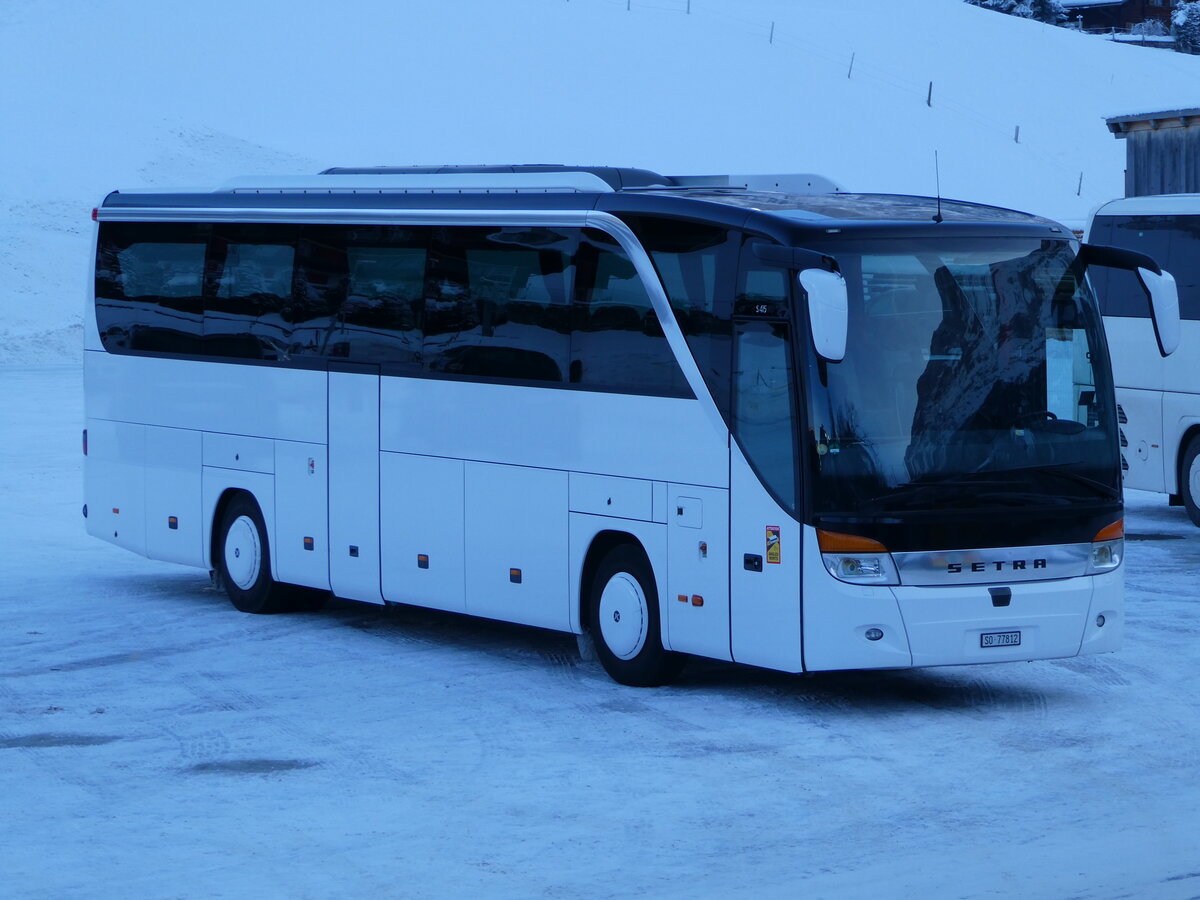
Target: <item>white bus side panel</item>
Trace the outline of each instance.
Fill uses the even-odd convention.
[[[326,448],[322,445],[296,442],[276,441],[274,445],[275,501],[277,528],[274,541],[276,569],[280,581],[326,590],[330,588],[329,569]]]
[[[1104,324],[1118,400],[1129,421],[1119,425],[1129,444],[1120,451],[1130,466],[1123,476],[1125,487],[1160,492],[1166,490],[1165,482],[1167,463],[1163,453],[1163,412],[1161,394],[1166,376],[1166,363],[1159,354],[1152,324],[1148,318],[1104,317]]]
[[[746,461],[736,444],[731,450],[731,539],[730,543],[731,621],[732,657],[738,662],[795,673],[802,671],[801,648],[801,591],[800,578],[803,549],[801,525],[781,509],[765,489]],[[761,571],[746,568],[747,554],[761,559]],[[778,562],[772,562],[770,540],[777,536]]]
[[[1168,464],[1163,445],[1163,394],[1159,391],[1117,388],[1117,401],[1128,420],[1118,426],[1128,445],[1121,447],[1121,453],[1129,468],[1123,472],[1123,484],[1127,488],[1159,492],[1167,491],[1166,472],[1174,466]]]
[[[465,537],[464,462],[457,460],[390,453],[380,453],[382,592],[386,601],[417,605],[465,613]]]
[[[729,560],[729,494],[727,490],[668,484],[668,498],[667,639],[669,649],[717,659],[732,660],[730,648]]]
[[[867,669],[911,666],[914,662],[909,647],[909,637],[895,596],[889,588],[847,584],[833,578],[824,567],[814,527],[802,526],[804,546],[803,576],[803,634],[805,670]],[[866,632],[873,627],[882,630],[884,636],[878,641],[867,640]]]
[[[328,377],[329,519],[329,585],[337,596],[382,605],[380,548],[379,409],[379,378],[378,374],[330,372]]]
[[[326,372],[297,369],[279,369],[267,366],[129,356],[97,352],[84,352],[86,415],[93,418],[221,433],[324,444],[326,440]]]
[[[145,428],[146,555],[152,558],[193,566],[205,566],[201,493],[202,438],[198,431],[152,427]]]
[[[492,384],[384,377],[382,381],[381,448],[389,451],[718,487],[728,487],[727,437],[717,432],[698,401]]]
[[[1169,493],[1180,493],[1178,464],[1181,460],[1181,455],[1186,449],[1183,445],[1184,434],[1200,425],[1200,393],[1163,393],[1163,437],[1164,473],[1165,491]],[[1193,383],[1200,389],[1200,375]]]
[[[569,631],[571,622],[568,564],[568,473],[542,469],[468,462],[465,467],[466,609],[470,614],[553,629]]]
[[[1164,388],[1166,373],[1166,364],[1159,352],[1151,320],[1146,318],[1116,317],[1108,316],[1103,320],[1116,387],[1160,391]]]
[[[145,517],[145,429],[143,425],[89,418],[86,422],[88,433],[88,454],[85,461],[85,503],[88,510],[87,533],[146,556]]]

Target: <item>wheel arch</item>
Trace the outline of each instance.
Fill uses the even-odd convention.
[[[219,483],[205,470],[204,505],[208,511],[204,524],[205,530],[203,547],[207,557],[206,563],[211,572],[217,568],[219,529],[220,521],[230,503],[238,496],[246,496],[257,505],[265,528],[272,577],[277,577],[277,565],[274,550],[275,543],[274,498],[272,476],[255,473],[223,472]]]
[[[661,547],[657,546],[653,533],[643,535],[634,530],[628,530],[618,527],[607,527],[599,530],[593,535],[584,554],[575,599],[575,612],[581,631],[587,631],[589,594],[599,564],[609,552],[622,545],[629,545],[637,549],[643,556],[654,578],[661,620],[665,621],[663,610],[664,584],[660,565],[655,562],[665,562],[665,536]]]
[[[1189,448],[1193,440],[1200,439],[1200,423],[1193,423],[1182,434],[1175,453],[1174,476],[1174,489],[1171,491],[1171,485],[1167,485],[1169,493],[1181,496],[1186,488],[1186,476],[1184,470],[1184,461]]]

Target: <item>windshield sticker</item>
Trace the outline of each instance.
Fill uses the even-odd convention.
[[[781,562],[780,526],[766,526],[766,557],[768,563],[777,564]]]

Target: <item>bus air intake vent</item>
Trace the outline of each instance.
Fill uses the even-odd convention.
[[[1128,424],[1128,418],[1122,406],[1119,403],[1117,407],[1118,421],[1121,424]]]

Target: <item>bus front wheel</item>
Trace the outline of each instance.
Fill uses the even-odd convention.
[[[272,578],[269,545],[262,514],[255,500],[247,494],[239,494],[230,501],[220,517],[215,548],[215,563],[222,583],[234,607],[243,612],[263,614],[316,609],[325,601],[326,593],[279,583]]]
[[[1179,491],[1182,496],[1184,506],[1188,516],[1194,525],[1200,526],[1200,434],[1191,438],[1186,449],[1181,466]]]
[[[651,568],[641,548],[630,544],[623,544],[612,549],[600,561],[591,584],[589,603],[589,625],[599,659],[610,677],[622,684],[640,687],[666,685],[677,676],[685,659],[682,655],[666,651],[662,645],[657,592]]]

